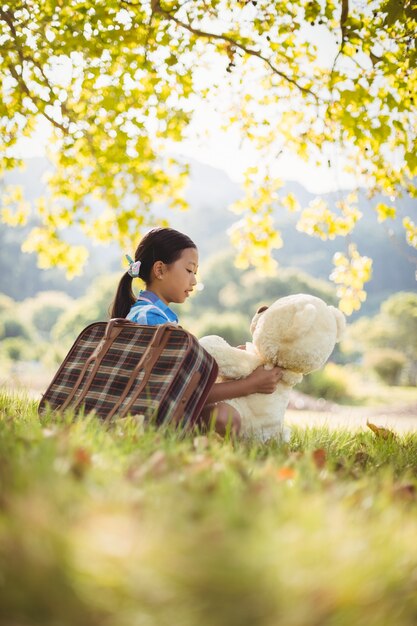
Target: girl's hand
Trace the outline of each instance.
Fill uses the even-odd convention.
[[[262,366],[258,366],[246,379],[248,387],[248,393],[259,393],[270,394],[274,392],[279,381],[282,377],[283,371],[281,367],[277,367],[267,370]]]

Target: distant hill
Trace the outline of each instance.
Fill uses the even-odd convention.
[[[376,217],[370,207],[383,199],[374,198],[371,205],[364,191],[359,197],[359,207],[365,216],[358,225],[350,240],[356,243],[360,252],[374,258],[374,271],[372,280],[368,285],[368,301],[360,313],[373,313],[379,306],[380,302],[393,292],[403,290],[412,291],[416,289],[415,275],[417,260],[416,252],[406,244],[401,224],[403,214],[415,215],[417,206],[416,199],[402,199],[397,204],[399,218],[385,226],[377,223]],[[223,171],[192,160],[190,183],[186,194],[192,210],[185,212],[176,212],[158,207],[158,214],[163,213],[168,217],[172,226],[189,234],[199,247],[201,259],[207,259],[210,255],[230,246],[226,231],[238,218],[226,208],[241,196],[241,189]],[[95,275],[120,269],[122,253],[117,246],[90,247],[91,259],[84,275],[70,282],[66,281],[63,272],[58,270],[37,270],[35,256],[20,253],[20,245],[28,229],[12,229],[2,225],[0,235],[0,291],[20,300],[42,290],[60,288],[75,297],[80,296]],[[333,241],[325,242],[298,232],[295,227],[297,216],[277,207],[276,223],[283,236],[285,246],[274,254],[281,266],[291,266],[301,269],[315,277],[327,279],[332,269],[332,257],[335,251],[345,248],[347,241],[339,238]],[[48,166],[46,159],[28,159],[26,170],[10,172],[7,177],[6,184],[23,184],[27,199],[32,200],[42,194],[44,188],[42,177]],[[298,183],[288,181],[282,193],[292,192],[303,207],[315,196]],[[337,201],[339,194],[332,193],[321,195],[331,205]],[[81,239],[77,232],[70,232],[71,240]]]

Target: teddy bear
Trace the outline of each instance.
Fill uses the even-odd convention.
[[[261,441],[266,441],[272,438],[281,438],[288,439],[288,430],[284,428],[284,415],[287,408],[292,387],[301,381],[304,375],[321,368],[330,356],[337,342],[341,339],[346,323],[343,313],[336,308],[328,305],[320,298],[306,294],[296,294],[278,299],[269,307],[263,306],[258,309],[251,322],[250,327],[253,342],[248,342],[244,350],[230,346],[223,338],[213,335],[202,337],[199,342],[215,359],[219,367],[220,380],[245,378],[260,365],[269,368],[280,366],[284,370],[274,394],[254,394],[226,401],[237,409],[241,417],[241,435]]]

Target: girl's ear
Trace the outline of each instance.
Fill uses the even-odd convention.
[[[164,272],[165,268],[165,264],[161,261],[156,261],[153,266],[152,269],[154,276],[158,279],[162,279],[163,277]]]

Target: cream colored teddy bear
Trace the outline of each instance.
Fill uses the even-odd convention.
[[[285,411],[288,405],[291,388],[302,380],[304,375],[323,366],[331,354],[345,327],[345,317],[339,310],[316,297],[302,294],[280,298],[269,307],[261,307],[253,317],[250,328],[253,342],[246,344],[246,350],[232,347],[222,338],[214,335],[203,337],[200,341],[201,345],[214,357],[219,367],[219,375],[221,379],[239,379],[247,376],[260,365],[270,368],[277,366],[284,368],[283,376],[273,394],[255,394],[226,401],[239,411],[242,421],[242,436],[253,437],[262,441],[286,435],[283,425]]]

